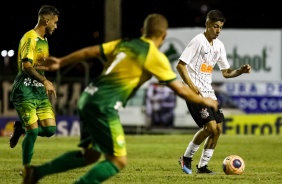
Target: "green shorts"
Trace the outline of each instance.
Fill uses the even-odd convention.
[[[78,146],[81,147],[87,148],[91,147],[99,152],[104,153],[109,155],[120,156],[126,156],[127,154],[125,137],[123,128],[118,115],[118,111],[113,108],[107,107],[101,107],[94,104],[88,103],[82,106],[84,107],[78,109],[79,114],[81,123],[81,138],[80,142]]]
[[[13,102],[14,105],[20,119],[24,126],[29,126],[38,121],[39,120],[51,119],[55,119],[55,116],[52,105],[49,100],[50,99],[45,99],[41,100],[37,99],[30,99],[32,100],[27,100],[19,102]]]

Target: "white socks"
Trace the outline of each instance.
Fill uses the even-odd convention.
[[[207,165],[211,158],[214,152],[214,149],[203,149],[202,153],[198,166],[199,168],[204,166]],[[196,151],[199,149],[200,145],[197,145],[192,142],[190,142],[184,154],[184,157],[192,158]]]
[[[196,151],[199,149],[200,145],[197,145],[192,142],[190,142],[184,154],[184,157],[192,158]]]
[[[207,165],[211,158],[213,154],[214,150],[215,149],[203,149],[201,158],[198,165],[198,168],[202,167],[206,165]]]

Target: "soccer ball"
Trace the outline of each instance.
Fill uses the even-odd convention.
[[[245,169],[245,165],[244,161],[240,156],[236,155],[228,155],[223,161],[222,168],[225,174],[228,175],[239,175],[243,174],[243,173]]]

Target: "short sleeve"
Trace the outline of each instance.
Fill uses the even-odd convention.
[[[20,59],[23,63],[24,62],[28,61],[32,63],[34,56],[34,51],[36,44],[36,38],[32,37],[31,34],[28,34],[24,36],[21,41],[20,56],[19,60]]]
[[[200,46],[201,48],[201,43],[196,39],[192,39],[188,44],[181,55],[179,59],[180,60],[187,64],[189,64],[189,63],[195,55],[199,48]]]
[[[159,52],[158,54],[154,55],[149,55],[145,64],[145,68],[155,76],[159,81],[164,82],[169,82],[176,79],[177,77],[175,73],[173,71],[171,67],[171,65],[169,61],[165,55],[163,53]]]
[[[117,45],[118,44],[119,44],[121,40],[119,39],[120,40],[116,40],[104,43],[101,45],[100,46],[102,52],[100,53],[102,53],[102,57],[104,60],[108,60],[113,54]]]

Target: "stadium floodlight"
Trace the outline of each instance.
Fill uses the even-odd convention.
[[[4,50],[2,50],[1,53],[1,55],[4,59],[4,64],[7,66],[9,63],[10,57],[13,57],[15,52],[13,51],[15,50],[8,50],[10,51]]]
[[[4,57],[6,57],[8,54],[7,50],[2,50],[1,52],[1,56]]]
[[[15,56],[14,55],[14,50],[9,50],[8,52],[8,56],[11,57]]]

